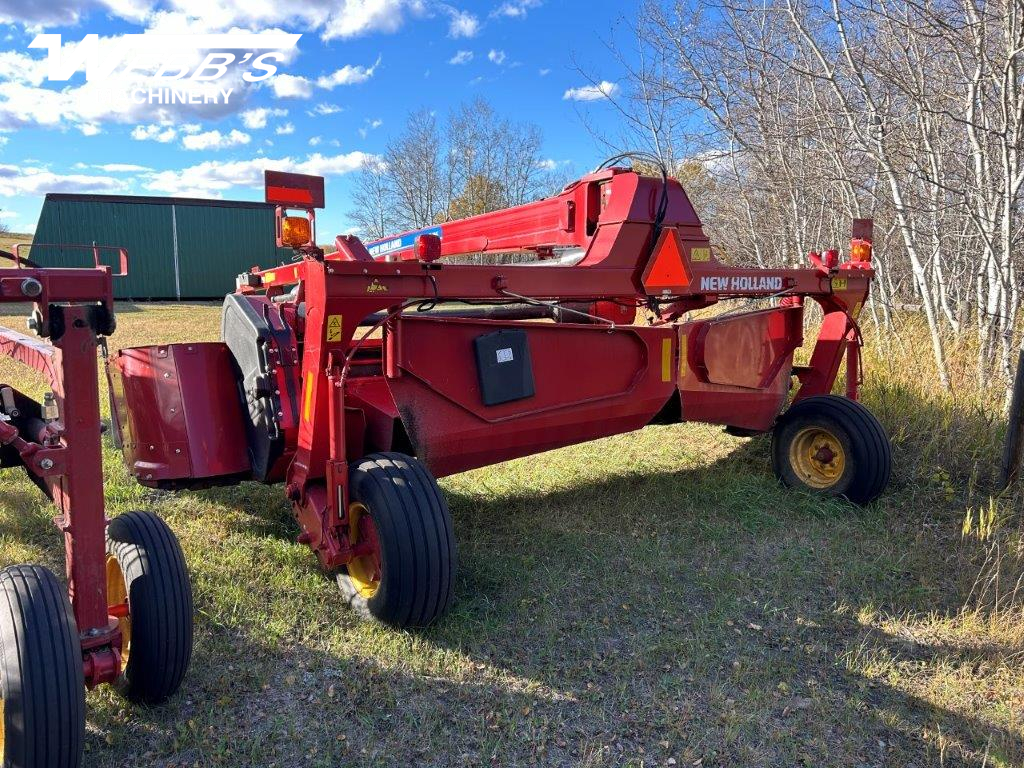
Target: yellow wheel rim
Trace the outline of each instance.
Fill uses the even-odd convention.
[[[790,463],[797,477],[808,486],[817,489],[827,489],[835,485],[844,474],[846,458],[842,443],[834,434],[820,427],[807,427],[796,434],[791,443],[789,451]]]
[[[108,614],[117,618],[121,635],[121,666],[122,672],[127,665],[129,657],[131,640],[131,620],[128,599],[127,585],[120,564],[115,556],[108,554],[106,560],[106,578],[108,609]]]
[[[352,502],[349,506],[349,539],[352,546],[359,554],[350,561],[347,566],[348,576],[359,595],[366,600],[372,598],[380,587],[382,572],[376,526],[367,507],[360,502]]]

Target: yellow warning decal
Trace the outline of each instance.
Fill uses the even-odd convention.
[[[679,377],[681,381],[684,378],[688,369],[687,350],[687,335],[685,333],[680,334],[679,343]]]
[[[709,247],[696,247],[690,249],[690,260],[693,262],[709,262],[711,257],[711,251]]]
[[[276,278],[275,272],[268,272],[263,274],[262,281],[264,283],[269,283],[273,282]]]
[[[847,278],[833,278],[831,282],[833,292],[834,291],[843,291],[847,290],[848,286],[848,282]]]
[[[671,381],[672,369],[672,342],[671,338],[664,338],[662,345],[662,381],[667,382]]]
[[[861,312],[863,308],[863,302],[857,302],[852,310],[851,314],[854,320],[858,319]]]
[[[336,314],[334,315],[328,315],[327,322],[327,329],[326,342],[340,342],[342,339],[342,315]]]
[[[310,420],[312,395],[313,391],[313,377],[311,374],[307,379],[305,388],[303,412],[304,420],[308,422]]]

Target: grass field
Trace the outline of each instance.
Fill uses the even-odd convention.
[[[196,601],[196,653],[181,693],[160,709],[129,705],[105,687],[88,694],[87,766],[853,766],[1024,766],[1024,617],[1014,584],[1022,571],[1018,498],[989,499],[986,493],[1000,437],[994,395],[969,391],[955,401],[932,390],[924,347],[907,334],[879,347],[869,332],[869,379],[863,395],[892,433],[896,464],[893,485],[883,498],[866,510],[780,489],[770,472],[766,439],[737,439],[702,425],[659,427],[443,479],[455,521],[460,562],[454,611],[430,631],[407,635],[362,622],[341,608],[335,586],[301,544],[280,489],[255,485],[175,495],[149,492],[132,483],[113,448],[106,446],[106,489],[111,514],[145,507],[163,514],[180,537],[191,569]],[[22,473],[0,473],[0,564],[36,560],[62,570],[62,544],[50,521],[53,513]],[[217,338],[219,308],[212,306],[122,306],[113,346]],[[0,322],[23,328],[21,314]]]
[[[0,234],[0,250],[12,252],[16,244],[21,243],[32,243],[33,237],[31,234],[5,232]],[[28,255],[23,250],[23,255]]]

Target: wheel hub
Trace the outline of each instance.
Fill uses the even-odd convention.
[[[808,427],[797,433],[790,446],[790,463],[800,480],[815,489],[826,489],[836,484],[845,472],[846,457],[844,448],[838,437],[828,430],[820,427]]]
[[[347,566],[349,578],[362,598],[369,599],[375,595],[380,586],[382,574],[379,539],[376,526],[366,506],[360,502],[352,502],[349,507],[349,540],[355,555]]]
[[[114,555],[108,554],[106,560],[106,576],[108,611],[108,615],[116,618],[121,635],[120,655],[121,659],[121,672],[125,669],[129,659],[131,640],[131,620],[126,581],[123,572],[117,559]]]

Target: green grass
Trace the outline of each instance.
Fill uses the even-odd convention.
[[[33,240],[33,235],[29,234],[9,232],[0,233],[0,250],[12,252],[16,244],[21,243],[31,243]],[[28,256],[28,253],[23,250],[22,256]]]
[[[399,633],[361,622],[342,608],[335,587],[302,544],[280,489],[251,484],[196,493],[157,494],[135,485],[108,443],[105,468],[109,512],[148,507],[165,517],[180,537],[190,566],[196,598],[196,653],[181,693],[160,709],[129,705],[107,687],[88,694],[88,766],[531,766],[924,766],[929,765],[1018,766],[1024,764],[1024,620],[1016,596],[979,589],[994,572],[1011,583],[1020,554],[1007,499],[993,501],[985,520],[997,522],[963,533],[964,513],[987,506],[978,459],[998,444],[998,427],[980,404],[976,413],[914,387],[914,372],[869,360],[881,372],[864,392],[895,437],[896,473],[891,491],[867,510],[779,489],[770,472],[766,439],[736,439],[703,425],[657,427],[447,478],[441,482],[454,516],[460,558],[454,610],[423,634]],[[48,506],[20,472],[6,470],[0,488],[0,564],[37,560],[61,571],[62,547]],[[121,307],[115,345],[217,338],[219,309],[213,305]]]

